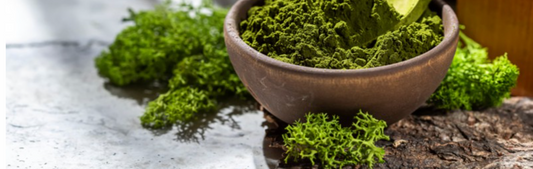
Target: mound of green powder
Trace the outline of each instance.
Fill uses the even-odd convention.
[[[249,45],[260,52],[278,60],[293,64],[311,67],[337,69],[358,69],[382,66],[406,60],[423,53],[431,49],[443,40],[443,30],[441,18],[427,9],[418,21],[402,26],[396,30],[389,30],[400,21],[402,16],[385,0],[265,0],[263,5],[252,7],[248,12],[248,18],[240,22],[241,37]]]

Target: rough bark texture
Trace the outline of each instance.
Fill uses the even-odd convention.
[[[505,101],[503,105],[497,108],[491,108],[474,111],[447,111],[436,110],[428,107],[422,108],[397,123],[390,126],[385,131],[390,137],[391,141],[381,141],[376,143],[386,149],[385,163],[376,165],[375,168],[533,168],[533,100],[521,97],[515,97]],[[267,131],[266,139],[271,141],[269,147],[283,149],[283,141],[281,137],[285,125],[267,112],[264,117],[273,124]],[[307,161],[285,164],[281,160],[277,168],[321,168],[317,165],[313,166]],[[352,166],[346,168],[368,168],[365,166]]]

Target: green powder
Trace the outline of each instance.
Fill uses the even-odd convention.
[[[310,67],[338,69],[360,69],[381,66],[406,60],[426,52],[438,44],[443,38],[443,30],[440,17],[427,9],[418,21],[401,27],[396,30],[389,30],[400,21],[402,15],[398,14],[391,5],[384,0],[265,0],[264,5],[252,7],[248,12],[248,18],[240,23],[241,38],[249,45],[260,52],[280,61]]]

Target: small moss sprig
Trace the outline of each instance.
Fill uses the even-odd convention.
[[[173,90],[161,95],[155,100],[149,103],[145,113],[141,116],[141,120],[145,126],[148,126],[152,128],[160,128],[174,124],[177,121],[186,121],[194,119],[199,112],[206,112],[213,111],[216,107],[216,100],[212,99],[206,91],[195,88],[190,87],[178,88],[180,89]]]
[[[507,59],[507,54],[498,57],[491,62],[488,58],[488,50],[461,32],[460,37],[461,40],[456,51],[454,58],[445,78],[437,89],[432,95],[428,101],[428,103],[442,109],[463,109],[468,110],[502,105],[503,99],[510,97],[510,89],[515,86],[519,73],[519,69]]]
[[[376,146],[374,143],[379,140],[389,140],[389,137],[384,134],[384,129],[387,125],[385,121],[375,119],[370,114],[361,111],[354,117],[357,121],[350,127],[342,127],[338,120],[338,116],[329,116],[325,113],[310,113],[306,115],[306,122],[302,122],[298,121],[293,124],[286,127],[287,133],[282,135],[287,150],[286,154],[285,163],[291,158],[295,160],[300,159],[309,159],[314,165],[317,160],[325,168],[340,168],[347,165],[366,164],[371,167],[378,162],[384,162],[383,157],[385,153],[384,149]]]

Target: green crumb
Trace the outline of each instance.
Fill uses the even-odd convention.
[[[278,60],[288,63],[311,67],[337,69],[358,69],[376,67],[399,62],[424,53],[440,43],[443,38],[442,20],[434,13],[427,9],[418,21],[402,26],[396,30],[388,30],[401,21],[401,17],[386,0],[341,0],[337,1],[323,0],[265,0],[264,5],[252,7],[248,12],[248,18],[240,22],[241,37],[249,45],[260,52]]]
[[[182,4],[172,7],[168,1],[152,10],[137,12],[130,11],[130,15],[127,21],[132,21],[133,25],[128,27],[118,34],[114,42],[110,45],[108,50],[102,52],[95,60],[99,74],[109,79],[111,83],[121,86],[139,82],[152,81],[168,81],[170,90],[149,103],[145,113],[141,118],[142,125],[151,128],[160,128],[171,125],[178,121],[185,121],[192,120],[199,113],[213,112],[217,108],[216,100],[226,96],[234,96],[243,97],[247,96],[247,91],[232,68],[225,46],[223,32],[223,23],[228,9],[214,7],[211,1],[204,1],[200,7],[194,7],[189,4]]]
[[[367,164],[371,169],[374,164],[378,162],[382,163],[385,152],[383,148],[375,146],[375,142],[379,140],[389,140],[389,137],[384,134],[384,129],[387,125],[385,121],[375,119],[367,113],[361,111],[354,117],[357,121],[350,127],[342,127],[339,123],[337,115],[330,117],[325,113],[310,113],[306,115],[306,122],[297,121],[292,125],[286,127],[287,133],[282,135],[287,151],[285,160],[286,164],[291,157],[295,160],[300,159],[309,159],[314,165],[317,160],[325,168],[341,168],[348,165]]]
[[[464,109],[468,110],[480,108],[484,108],[501,105],[504,99],[510,97],[510,91],[516,84],[519,73],[519,69],[507,59],[507,54],[497,57],[491,62],[488,57],[488,50],[468,37],[460,31],[460,41],[452,63],[448,71],[446,76],[436,91],[432,95],[428,101],[428,103],[442,109]]]

